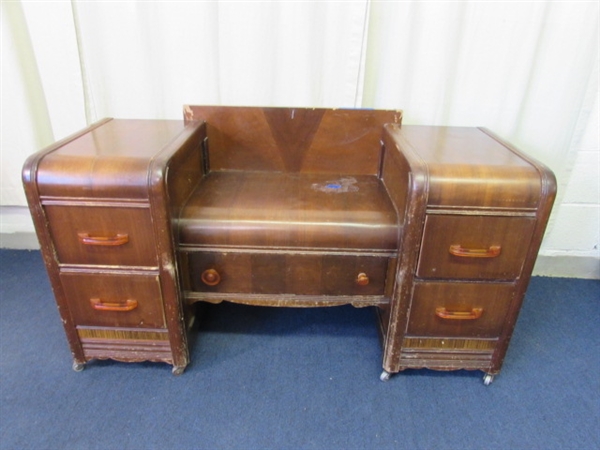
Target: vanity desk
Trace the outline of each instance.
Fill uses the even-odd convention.
[[[482,370],[486,385],[500,371],[542,239],[556,190],[555,178],[549,170],[484,129],[402,125],[402,111],[288,108],[185,106],[183,121],[105,119],[29,158],[23,169],[24,185],[43,256],[77,371],[90,359],[167,362],[178,375],[189,364],[188,333],[195,302],[232,302],[271,307],[321,307],[348,304],[376,309],[383,347],[381,380],[407,368]]]

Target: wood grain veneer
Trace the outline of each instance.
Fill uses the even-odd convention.
[[[553,172],[484,128],[402,126],[402,111],[204,106],[185,106],[185,121],[103,120],[27,159],[23,172],[25,189],[48,272],[77,370],[88,360],[109,358],[125,361],[160,361],[172,364],[174,373],[181,373],[189,361],[186,327],[193,319],[193,303],[227,301],[260,306],[308,307],[346,305],[377,307],[383,350],[383,379],[404,369],[425,367],[438,370],[468,369],[485,371],[487,384],[501,369],[557,190]]]

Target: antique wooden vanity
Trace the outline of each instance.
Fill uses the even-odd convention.
[[[483,370],[488,385],[501,368],[540,245],[555,194],[555,178],[549,170],[484,129],[401,125],[401,111],[288,108],[217,107],[185,106],[185,121],[135,120],[103,120],[29,158],[23,172],[25,188],[46,265],[77,370],[92,358],[109,358],[125,361],[162,361],[173,365],[173,373],[181,373],[189,362],[187,325],[193,320],[192,303],[228,301],[263,306],[300,307],[347,305],[376,308],[383,345],[382,379],[407,368]]]

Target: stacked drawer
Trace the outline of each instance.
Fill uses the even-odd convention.
[[[427,214],[425,221],[422,242],[416,273],[402,353],[402,358],[418,365],[454,368],[458,359],[472,368],[487,368],[507,320],[517,281],[521,273],[535,224],[535,217],[516,217],[434,214]]]
[[[381,313],[382,330],[385,338],[384,379],[391,373],[410,368],[427,368],[439,370],[477,369],[485,372],[484,382],[489,383],[501,368],[532,271],[555,195],[556,183],[551,171],[485,130],[475,128],[387,125],[384,135],[386,153],[383,169],[384,179],[402,216],[405,231],[400,252],[396,284],[392,305]],[[395,167],[406,176],[400,178],[391,170]]]
[[[186,127],[178,121],[109,120],[102,121],[31,157],[24,166],[24,184],[45,262],[73,356],[75,370],[81,370],[86,362],[92,359],[112,359],[129,362],[142,361],[157,361],[172,364],[174,373],[181,373],[187,364],[188,356],[182,308],[176,276],[174,251],[167,192],[166,168],[184,153],[196,153],[198,147],[195,127]],[[174,193],[174,198],[186,195]]]
[[[166,325],[154,234],[152,227],[149,203],[140,203],[133,207],[123,207],[122,203],[100,203],[88,202],[85,207],[72,202],[66,207],[63,199],[63,205],[43,203],[58,262],[61,286],[68,304],[70,316],[75,326],[86,360],[105,357],[109,354],[112,359],[135,360],[153,360],[173,363]]]

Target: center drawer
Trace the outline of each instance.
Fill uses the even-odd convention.
[[[158,276],[150,275],[115,274],[93,274],[63,273],[59,274],[68,301],[68,307],[76,326],[132,327],[149,328],[165,328],[165,321],[162,305],[160,284]]]
[[[191,252],[188,254],[191,290],[199,292],[315,295],[384,295],[386,278],[389,258],[376,256],[288,254],[247,253]]]

